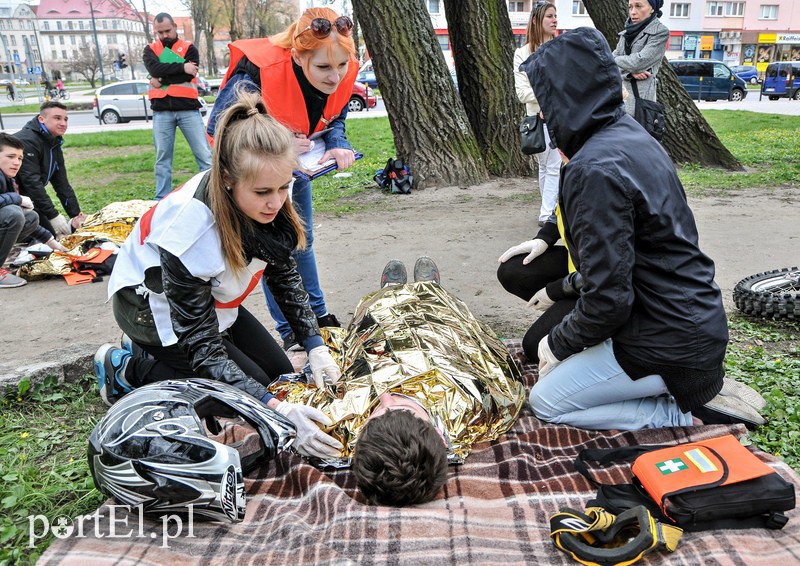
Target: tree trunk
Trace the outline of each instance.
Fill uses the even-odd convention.
[[[516,97],[513,79],[513,35],[506,2],[502,0],[445,0],[444,4],[457,75],[459,93],[488,170],[490,174],[501,176],[517,176],[531,173],[531,161],[521,152],[518,125],[524,113],[524,108]]]
[[[742,170],[742,166],[721,142],[714,131],[702,115],[665,59],[660,68],[658,77],[657,92],[658,101],[664,106],[667,124],[663,143],[666,150],[674,162],[679,163],[689,162],[707,166],[721,167],[733,170]],[[606,37],[613,52],[619,38],[618,33],[623,29],[627,16],[626,3],[622,0],[586,0],[585,6],[596,27]]]
[[[407,161],[413,173],[415,187],[477,184],[486,180],[488,176],[478,144],[448,71],[439,45],[434,34],[429,14],[420,0],[353,0],[355,15],[360,22],[370,22],[360,29],[373,61],[373,66],[388,114],[398,154]]]

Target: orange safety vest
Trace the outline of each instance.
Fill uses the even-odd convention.
[[[227,73],[219,88],[223,88],[232,75],[243,55],[260,69],[261,93],[269,114],[292,131],[297,133],[308,134],[325,129],[332,120],[336,119],[350,99],[358,70],[357,60],[351,57],[347,72],[334,93],[328,96],[320,121],[311,128],[303,94],[293,69],[291,51],[274,45],[266,38],[238,40],[230,44],[230,62]]]
[[[191,82],[187,82],[168,85],[159,89],[150,88],[148,91],[148,97],[150,100],[164,98],[168,96],[178,98],[199,99],[199,93],[197,87],[197,79],[195,76]],[[192,44],[186,40],[178,39],[172,47],[171,50],[185,61],[185,55]],[[160,61],[165,48],[159,39],[149,45]]]

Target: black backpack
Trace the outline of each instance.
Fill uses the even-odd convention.
[[[402,158],[390,158],[383,170],[379,170],[374,177],[375,181],[380,188],[395,194],[409,194],[411,190],[413,182],[413,176]]]

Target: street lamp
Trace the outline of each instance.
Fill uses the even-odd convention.
[[[96,24],[93,7],[92,0],[88,0],[88,2],[90,9],[92,28],[97,55],[98,64],[100,73],[101,86],[104,86],[105,83],[104,78],[104,72],[100,50],[100,47],[97,33]]]

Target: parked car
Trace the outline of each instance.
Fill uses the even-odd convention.
[[[106,124],[124,123],[134,119],[142,119],[152,117],[152,112],[147,95],[150,83],[146,80],[126,80],[104,86],[96,90],[93,106],[93,115]],[[209,107],[201,97],[201,114],[205,116]]]
[[[206,79],[206,81],[210,94],[214,95],[218,95],[222,80],[222,78],[217,78],[213,79]]]
[[[377,80],[374,71],[369,71],[365,70],[359,72],[357,76],[356,81],[360,83],[365,84],[372,88],[377,88]]]
[[[366,108],[372,108],[376,106],[377,102],[377,98],[372,90],[357,81],[354,83],[350,100],[348,106],[348,111],[351,112],[364,110]]]
[[[673,60],[669,61],[681,82],[691,98],[701,100],[721,100],[741,101],[746,97],[747,93],[746,83],[734,74],[728,66],[719,61],[704,59],[691,59],[689,60]]]
[[[762,94],[768,96],[769,100],[777,100],[783,97],[793,98],[795,100],[800,100],[800,61],[773,62],[769,64],[766,69],[762,86]]]
[[[212,93],[211,92],[207,80],[203,77],[197,75],[197,85],[200,96],[206,96]]]
[[[744,81],[753,84],[757,84],[761,82],[757,69],[755,66],[744,65],[730,66],[731,71]]]

